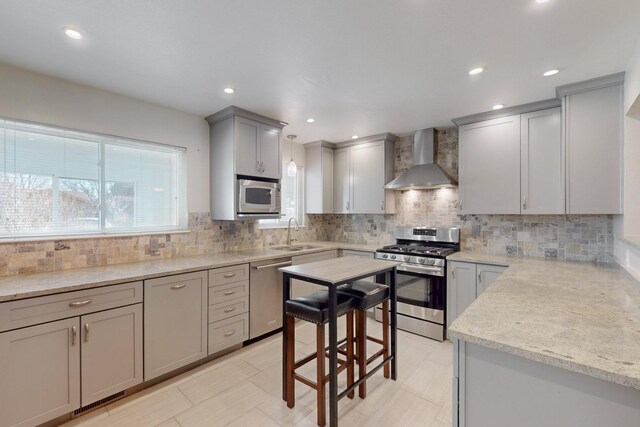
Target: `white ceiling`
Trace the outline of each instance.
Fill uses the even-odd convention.
[[[553,97],[557,85],[623,71],[640,34],[640,0],[552,0],[542,5],[530,0],[138,0],[0,0],[0,61],[205,116],[232,104],[291,123],[284,132],[298,134],[300,143],[321,139],[336,141],[388,131],[403,135],[419,128],[451,125],[451,118],[488,110],[495,103],[514,105]],[[69,39],[61,32],[64,26],[76,27],[86,35],[80,42]],[[545,79],[541,74],[549,68],[562,68],[562,73]],[[485,73],[469,77],[468,69],[485,65]],[[236,93],[228,96],[222,91],[225,86],[235,87]],[[317,119],[312,125],[305,122],[308,116]]]

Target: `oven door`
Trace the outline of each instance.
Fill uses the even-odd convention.
[[[398,307],[399,313],[434,322],[444,324],[444,317],[446,289],[446,278],[440,276],[397,270],[396,284]]]
[[[243,215],[258,215],[271,214],[277,217],[280,213],[280,185],[277,183],[265,182],[261,181],[240,179],[238,182],[238,206],[237,213]]]

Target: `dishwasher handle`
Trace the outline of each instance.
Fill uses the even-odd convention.
[[[267,268],[272,268],[288,266],[292,265],[292,261],[285,261],[287,262],[282,262],[270,264],[254,266],[252,267],[257,270],[261,270]]]

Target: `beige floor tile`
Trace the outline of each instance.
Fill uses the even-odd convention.
[[[453,372],[452,367],[439,364],[430,360],[423,360],[408,378],[404,379],[401,384],[402,388],[439,406],[444,406],[451,397]]]
[[[446,366],[453,366],[453,345],[450,341],[446,341],[442,343],[438,343],[434,350],[427,358],[432,361]]]
[[[248,412],[227,425],[227,427],[280,427],[278,423],[277,423],[258,408],[254,408],[254,409]]]
[[[226,390],[260,372],[254,367],[243,360],[229,360],[228,362],[213,366],[200,374],[200,375],[178,385],[179,390],[194,404],[199,403]]]
[[[270,397],[269,395],[249,381],[245,381],[211,398],[176,416],[176,418],[183,427],[202,426],[214,427],[217,426],[223,426],[235,420],[255,408]]]
[[[180,425],[175,418],[172,418],[162,423],[157,425],[156,427],[181,427]]]

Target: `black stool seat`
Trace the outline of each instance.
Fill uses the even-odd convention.
[[[328,322],[328,290],[321,290],[305,296],[293,298],[286,301],[286,314],[306,321],[320,325],[324,324]],[[338,293],[337,298],[337,317],[342,316],[354,308],[352,304],[353,300],[350,295]]]
[[[338,287],[338,297],[343,296],[348,296],[353,298],[353,305],[355,309],[362,310],[367,310],[377,305],[390,298],[390,292],[388,286],[375,283],[368,281],[355,281]]]

